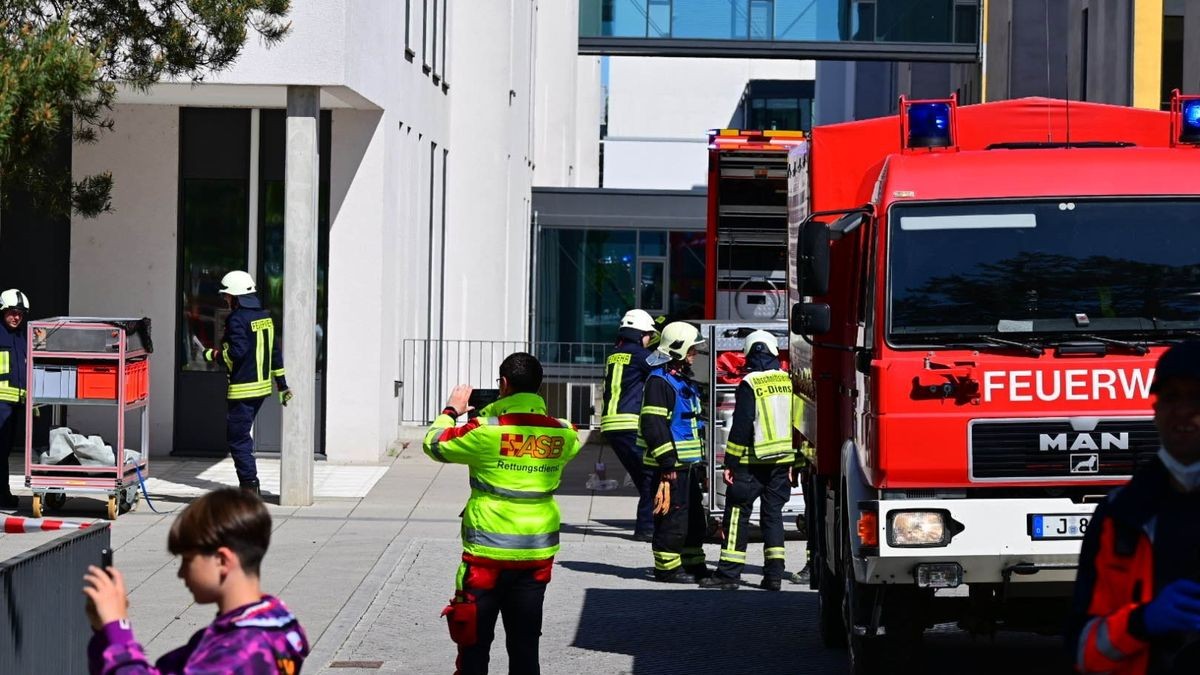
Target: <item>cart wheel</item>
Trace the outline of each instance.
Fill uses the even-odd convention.
[[[32,497],[31,509],[33,518],[41,518],[43,514],[42,496],[36,493]]]
[[[132,490],[127,490],[122,493],[122,498],[119,505],[119,512],[123,514],[136,509],[139,497],[137,491],[130,489]]]
[[[50,511],[57,511],[63,508],[67,499],[65,494],[61,493],[46,493],[45,498],[45,508]]]
[[[114,495],[108,497],[107,506],[107,520],[116,520],[119,512],[118,500],[116,496]]]

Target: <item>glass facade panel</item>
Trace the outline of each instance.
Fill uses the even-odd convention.
[[[646,37],[657,38],[671,37],[671,0],[649,0],[646,29]]]
[[[771,40],[774,36],[774,0],[751,0],[749,16],[749,35],[751,40]]]
[[[262,304],[271,314],[281,339],[283,328],[284,224],[284,164],[286,140],[286,112],[282,110],[262,110],[260,120],[260,182],[259,191],[257,283]],[[323,372],[327,323],[328,268],[329,254],[329,165],[332,118],[329,111],[323,111],[320,122],[319,152],[320,156],[318,205],[317,318],[316,334],[317,373]]]
[[[673,0],[671,36],[678,38],[730,39],[747,39],[749,23],[749,0]]]
[[[580,0],[580,36],[584,38],[605,37],[626,37],[731,40],[905,42],[941,44],[974,44],[977,40],[978,2],[959,0]]]
[[[656,315],[665,313],[672,318],[698,319],[704,315],[705,234],[700,232],[546,229],[541,232],[539,244],[537,340],[549,342],[607,342],[612,340],[621,316],[630,308],[640,307]]]
[[[703,232],[671,232],[669,264],[671,272],[669,281],[670,285],[669,316],[673,319],[694,320],[704,318],[706,271],[706,245],[707,235]]]
[[[635,37],[646,37],[648,22],[648,0],[603,0],[602,34]]]
[[[660,313],[666,310],[665,294],[666,262],[659,260],[644,260],[639,263],[640,302],[639,307],[651,313]]]
[[[181,134],[180,217],[180,265],[182,302],[180,366],[187,371],[217,371],[218,366],[204,362],[203,351],[214,346],[220,337],[228,310],[219,293],[221,278],[230,270],[245,269],[248,244],[250,111],[230,109],[182,109],[180,114]]]
[[[641,231],[639,234],[639,255],[644,256],[666,256],[666,245],[667,233],[662,231]]]

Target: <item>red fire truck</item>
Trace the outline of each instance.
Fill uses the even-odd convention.
[[[778,322],[785,328],[788,311],[786,300],[787,245],[788,151],[806,141],[802,131],[757,131],[722,129],[709,132],[709,165],[706,251],[705,318],[725,322]]]
[[[708,495],[708,507],[714,516],[724,512],[725,487],[721,474],[726,439],[731,422],[737,386],[744,375],[743,337],[758,328],[777,334],[781,359],[786,369],[787,355],[788,151],[805,143],[803,131],[721,129],[709,131],[708,211],[706,245],[706,312],[699,326],[708,346],[695,365],[696,380],[706,385],[706,405],[712,424],[706,441],[712,489]],[[803,530],[803,494],[797,487],[784,508],[784,516]],[[751,519],[758,521],[757,503]]]
[[[816,445],[809,522],[822,637],[828,646],[848,645],[852,673],[872,673],[914,654],[926,627],[951,622],[978,634],[1001,630],[1060,631],[1075,575],[1079,546],[1094,506],[1158,450],[1148,393],[1157,358],[1168,344],[1200,332],[1200,99],[1176,96],[1170,113],[1040,98],[958,107],[954,100],[901,101],[899,116],[818,127],[789,156],[791,367],[797,400],[796,431]]]

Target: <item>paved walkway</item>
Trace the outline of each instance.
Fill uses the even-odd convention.
[[[451,673],[455,654],[439,612],[453,591],[453,575],[459,554],[458,515],[468,493],[465,467],[434,464],[413,443],[385,467],[317,465],[326,482],[315,505],[302,508],[270,506],[275,523],[271,548],[264,562],[264,589],[283,598],[300,618],[315,646],[304,672]],[[635,499],[631,488],[595,494],[584,487],[597,450],[590,445],[570,467],[558,498],[563,514],[563,545],[547,595],[543,644],[543,672],[660,674],[717,672],[846,673],[844,652],[823,649],[814,631],[816,596],[805,588],[785,583],[784,592],[771,594],[749,586],[736,592],[707,591],[688,586],[664,586],[649,580],[649,546],[627,538]],[[235,480],[222,462],[156,462],[150,491],[163,515],[152,513],[144,503],[112,525],[115,560],[131,586],[131,619],[137,634],[153,658],[181,644],[213,618],[212,606],[197,606],[176,576],[178,564],[164,549],[172,517],[194,494]],[[929,672],[962,673],[1051,672],[1060,651],[1056,640],[1020,637],[976,643],[951,630],[928,640],[939,650]],[[79,498],[68,501],[63,517],[94,518],[103,511],[101,501]],[[762,547],[753,543],[745,581],[757,584]],[[493,650],[493,672],[508,672],[501,631]],[[16,536],[28,547],[49,534],[0,536],[0,557]],[[803,553],[803,541],[792,540],[786,545],[790,568],[795,568]],[[264,478],[278,466],[263,461]],[[716,561],[717,548],[706,546],[709,560]]]

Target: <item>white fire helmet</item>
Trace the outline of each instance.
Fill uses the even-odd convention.
[[[662,331],[661,338],[656,350],[650,357],[653,361],[650,365],[657,365],[673,360],[683,360],[692,348],[703,344],[698,328],[688,322],[679,321],[668,324]]]
[[[30,308],[29,298],[21,291],[15,288],[3,291],[0,295],[0,311],[4,311],[10,309],[16,309],[27,312]]]
[[[748,356],[751,352],[755,344],[763,344],[772,356],[778,356],[778,338],[770,332],[763,330],[755,330],[745,337],[744,342],[744,354]]]
[[[625,313],[620,323],[620,328],[630,328],[647,333],[656,333],[657,331],[652,317],[645,311],[641,309],[631,309]]]
[[[219,293],[235,296],[240,296],[255,293],[256,289],[254,280],[248,272],[238,270],[227,273],[221,280],[222,287]]]

